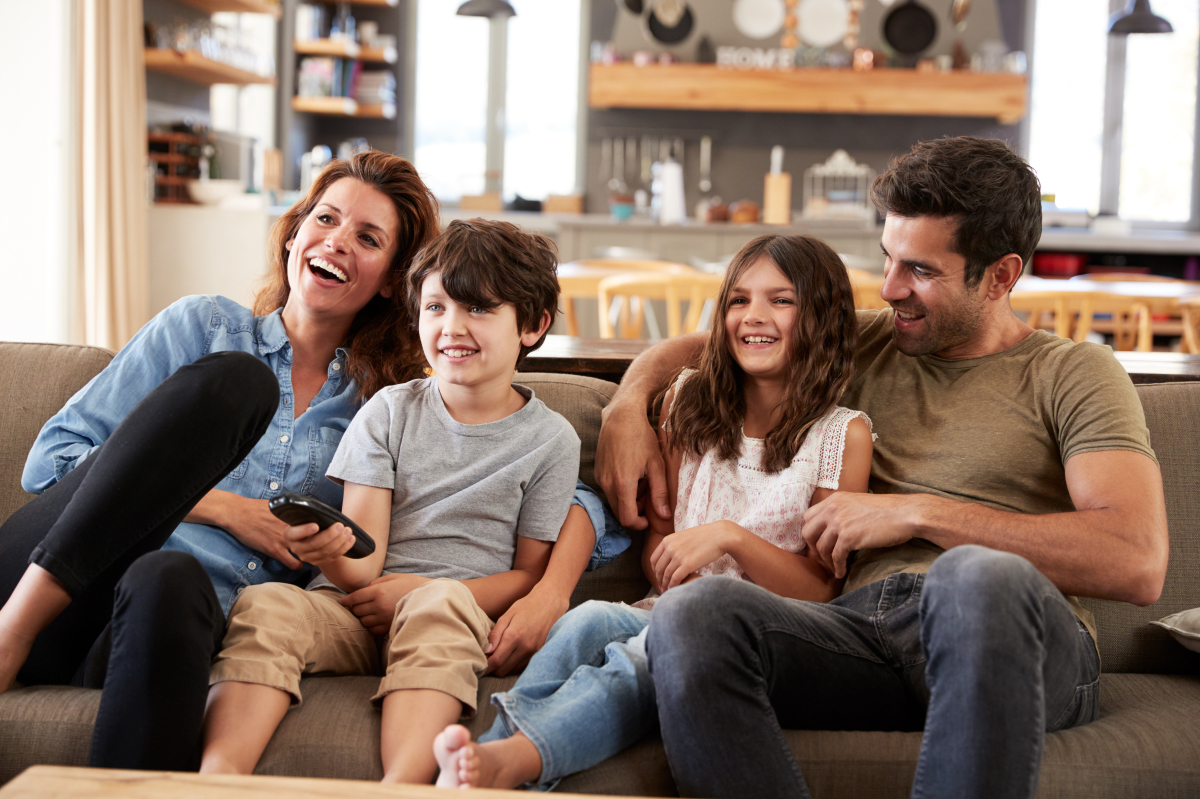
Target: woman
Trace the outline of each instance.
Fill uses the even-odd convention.
[[[305,198],[283,215],[272,230],[270,272],[252,311],[221,297],[189,297],[177,302],[146,325],[97,377],[44,426],[29,456],[21,483],[37,496],[0,529],[0,692],[20,681],[104,687],[89,760],[92,766],[195,770],[211,656],[221,640],[226,615],[243,586],[277,580],[304,583],[309,573],[284,545],[285,526],[268,512],[266,499],[286,491],[304,492],[340,506],[341,489],[323,476],[342,433],[362,401],[384,385],[420,377],[425,363],[408,319],[402,286],[411,258],[438,233],[436,201],[406,160],[372,151],[330,165],[317,179]]]

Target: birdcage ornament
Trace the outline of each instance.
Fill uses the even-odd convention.
[[[855,162],[845,150],[838,149],[825,162],[815,164],[804,172],[803,203],[803,218],[815,219],[874,220],[875,211],[869,200],[868,189],[874,174],[869,166]]]

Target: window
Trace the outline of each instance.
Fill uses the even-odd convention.
[[[1030,161],[1039,173],[1045,193],[1054,194],[1060,208],[1082,208],[1094,213],[1116,213],[1128,220],[1170,226],[1191,225],[1200,219],[1192,204],[1192,188],[1197,176],[1194,161],[1200,7],[1194,0],[1154,0],[1153,11],[1171,22],[1174,34],[1136,34],[1121,38],[1107,35],[1108,4],[1091,0],[1042,0],[1036,9],[1030,129]],[[1106,104],[1112,125],[1106,138],[1105,126]]]
[[[505,154],[502,193],[507,200],[515,194],[534,199],[575,191],[577,105],[578,99],[580,0],[509,0],[518,14],[508,21]],[[489,20],[455,15],[462,0],[420,0],[417,8],[415,127],[414,162],[426,183],[441,200],[455,202],[464,195],[480,194],[484,189]]]

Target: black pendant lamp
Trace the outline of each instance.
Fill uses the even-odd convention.
[[[1114,35],[1123,35],[1139,33],[1173,33],[1173,28],[1167,20],[1154,14],[1151,10],[1149,0],[1129,0],[1125,10],[1113,13],[1109,19],[1109,34]]]
[[[476,16],[490,18],[515,16],[515,11],[509,3],[504,0],[466,0],[457,10],[457,15],[466,16]]]

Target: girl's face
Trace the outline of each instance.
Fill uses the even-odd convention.
[[[731,287],[724,323],[727,345],[733,357],[749,376],[771,379],[782,378],[786,373],[789,356],[789,343],[796,320],[797,296],[795,287],[770,258],[763,256],[744,270]]]
[[[353,318],[376,294],[391,295],[387,277],[397,246],[399,219],[394,205],[384,193],[354,178],[346,177],[335,182],[326,190],[287,246],[289,253],[287,271],[290,292],[284,315],[302,310],[307,315]]]

